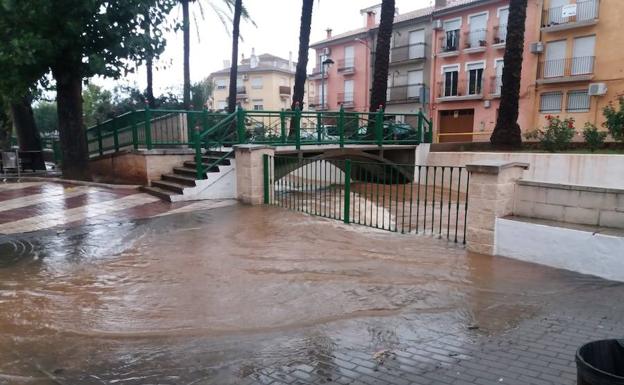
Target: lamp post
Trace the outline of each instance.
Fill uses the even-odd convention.
[[[321,64],[321,105],[325,105],[325,84],[324,80],[325,74],[325,66],[328,66],[335,63],[334,62],[331,58],[326,58]]]

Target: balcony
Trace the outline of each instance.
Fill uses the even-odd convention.
[[[446,31],[444,36],[439,39],[439,48],[438,57],[450,57],[459,55],[460,39],[460,30],[454,30],[452,31]]]
[[[308,75],[308,79],[313,80],[319,80],[321,79],[321,75],[325,80],[328,77],[327,68],[326,68],[324,73],[323,76],[322,76],[320,67],[317,67],[313,69],[312,73]]]
[[[426,43],[418,43],[402,46],[393,47],[391,50],[390,65],[394,65],[408,63],[427,59],[426,58]]]
[[[421,96],[423,89],[424,85],[421,83],[415,84],[396,85],[388,87],[387,100],[387,104],[396,104],[417,103],[421,103]]]
[[[248,96],[247,91],[245,86],[237,86],[236,91],[236,98],[239,99],[246,99]]]
[[[495,26],[494,29],[493,42],[492,46],[495,48],[500,49],[504,49],[506,44],[507,30],[507,24],[500,24],[502,25]]]
[[[345,92],[341,93],[338,93],[338,97],[337,100],[338,104],[345,108],[345,109],[354,108],[354,93],[352,92]]]
[[[487,30],[483,29],[471,31],[465,33],[464,44],[464,52],[468,53],[472,53],[485,52],[487,45]]]
[[[438,82],[438,92],[437,101],[440,102],[461,101],[472,100],[478,100],[483,99],[483,88],[484,83],[482,78],[481,83],[470,86],[469,85],[466,79],[461,79],[455,84],[447,84],[444,82]]]
[[[325,101],[321,103],[321,97],[319,96],[309,98],[309,105],[310,107],[316,109],[314,110],[321,111],[326,110],[328,109],[327,98],[327,94],[325,97]]]
[[[599,0],[580,0],[573,4],[551,8],[544,11],[542,17],[542,25],[541,30],[544,32],[554,32],[594,25],[598,22],[599,10]]]
[[[490,80],[490,94],[491,96],[496,98],[500,98],[501,94],[502,86],[502,76],[492,76]]]
[[[342,59],[338,60],[338,65],[337,69],[338,73],[342,73],[344,75],[350,75],[355,73],[355,62],[354,58],[345,58],[347,59]]]
[[[291,88],[288,86],[279,86],[279,91],[280,97],[285,98],[289,98],[291,95]]]
[[[583,57],[567,58],[563,59],[543,61],[539,63],[537,84],[563,83],[567,82],[588,81],[593,79],[595,56],[585,56]]]

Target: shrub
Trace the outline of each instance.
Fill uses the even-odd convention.
[[[603,146],[603,144],[608,133],[599,131],[596,126],[588,122],[586,122],[583,131],[583,136],[591,152],[593,152]]]
[[[576,133],[574,126],[574,118],[567,118],[562,120],[557,116],[548,115],[546,118],[548,122],[547,126],[542,129],[536,129],[525,134],[526,139],[538,139],[546,151],[553,152],[561,151],[566,149]]]
[[[619,99],[619,105],[617,109],[611,101],[603,110],[603,114],[606,120],[603,124],[603,127],[606,127],[614,140],[624,142],[624,97],[620,96]]]

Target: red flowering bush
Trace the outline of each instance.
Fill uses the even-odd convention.
[[[547,123],[546,127],[528,132],[525,136],[528,139],[535,139],[540,141],[545,150],[552,152],[562,151],[566,149],[576,133],[574,125],[574,118],[568,118],[561,120],[559,116],[546,115]]]

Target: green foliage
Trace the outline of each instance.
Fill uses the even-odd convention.
[[[101,122],[113,117],[113,110],[112,93],[94,84],[88,84],[86,88],[82,91],[84,123],[87,128],[95,125],[99,122]]]
[[[205,79],[192,85],[191,88],[191,99],[192,107],[197,110],[205,108],[209,99],[212,95],[213,89],[213,84],[209,78],[205,78]]]
[[[41,101],[33,106],[33,111],[36,124],[38,131],[43,134],[48,133],[53,133],[58,131],[58,126],[57,107],[55,102]]]
[[[594,152],[601,147],[604,143],[607,133],[598,130],[596,126],[586,121],[583,131],[583,136],[591,152]]]
[[[612,137],[617,141],[624,142],[624,97],[620,97],[617,109],[611,101],[603,110],[603,114],[606,120],[602,125],[607,128]]]
[[[540,141],[545,150],[552,152],[556,152],[565,150],[568,148],[569,144],[576,133],[574,126],[574,118],[567,118],[563,120],[556,116],[549,115],[545,117],[548,121],[548,125],[542,129],[537,129],[526,133],[525,135],[526,139],[535,139]]]

